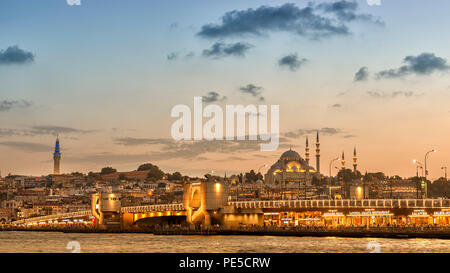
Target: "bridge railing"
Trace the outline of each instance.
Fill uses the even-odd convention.
[[[75,217],[78,217],[91,216],[92,214],[90,210],[89,210],[84,211],[70,212],[68,213],[56,214],[44,216],[29,218],[16,221],[15,221],[10,224],[25,224],[29,223],[46,221],[60,219]]]
[[[179,211],[184,210],[184,207],[182,203],[178,203],[174,204],[161,204],[142,206],[138,206],[122,207],[120,212],[135,213],[158,212],[163,211]]]
[[[346,208],[350,207],[361,208],[415,208],[419,209],[430,208],[450,208],[450,199],[375,199],[353,200],[348,199],[340,200],[333,200],[274,200],[252,201],[233,201],[228,203],[236,208],[290,208],[288,207],[297,208]]]

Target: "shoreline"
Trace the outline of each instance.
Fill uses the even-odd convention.
[[[441,239],[450,240],[450,231],[440,232],[432,232],[420,231],[416,232],[406,231],[392,231],[368,230],[362,231],[340,230],[328,230],[324,231],[304,230],[243,230],[184,230],[180,229],[146,230],[114,230],[92,229],[50,229],[46,228],[36,229],[25,229],[9,228],[7,229],[0,229],[0,231],[14,231],[18,232],[22,231],[29,232],[51,232],[74,233],[84,234],[85,233],[116,234],[152,234],[156,236],[191,236],[195,235],[202,236],[258,236],[301,237],[330,237],[353,238],[374,238],[397,239],[412,239],[416,238],[427,239]]]

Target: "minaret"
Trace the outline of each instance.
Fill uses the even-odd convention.
[[[345,169],[345,159],[344,150],[342,153],[341,164],[342,162],[342,169]]]
[[[357,156],[356,147],[354,147],[354,151],[353,162],[354,172],[356,175],[357,169]]]
[[[305,153],[305,157],[307,165],[309,166],[310,157],[310,153],[309,146],[308,136],[306,136],[306,140]]]
[[[320,173],[320,146],[319,135],[319,131],[317,131],[316,140],[316,169],[317,173]]]
[[[53,156],[54,162],[54,170],[53,174],[55,175],[59,175],[60,173],[60,164],[61,156],[60,149],[59,138],[58,135],[56,140],[55,147],[55,148]]]

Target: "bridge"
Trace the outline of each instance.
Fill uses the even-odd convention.
[[[332,209],[343,208],[393,208],[398,209],[403,208],[422,209],[445,208],[450,208],[450,199],[374,199],[352,200],[348,199],[340,200],[323,199],[325,200],[283,200],[245,201],[229,202],[229,206],[242,209],[243,208],[248,209],[255,208],[253,209],[284,208],[296,208],[301,209],[308,208],[312,208],[316,209],[321,208],[328,208]]]
[[[329,200],[263,200],[227,202],[219,208],[211,212],[218,224],[231,226],[241,224],[264,225],[268,217],[273,223],[277,217],[286,223],[286,214],[292,216],[289,222],[304,223],[308,221],[321,221],[335,223],[341,223],[367,222],[374,217],[380,218],[382,223],[390,223],[397,222],[401,219],[425,218],[429,219],[426,223],[438,219],[450,225],[450,199],[374,199],[352,200]],[[178,218],[189,223],[189,218],[196,214],[204,213],[199,203],[197,208],[187,207],[181,203],[173,204],[159,204],[153,205],[121,207],[117,213],[119,214],[121,227],[133,228],[137,222],[151,219],[159,221],[164,218]],[[92,225],[99,216],[93,210],[65,213],[25,219],[13,222],[13,226],[36,226],[77,224]],[[319,218],[301,217],[299,215],[312,215]],[[355,217],[361,218],[359,222]]]

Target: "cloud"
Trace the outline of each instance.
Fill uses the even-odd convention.
[[[21,49],[16,45],[15,46],[11,46],[9,47],[5,50],[1,50],[0,53],[0,64],[24,64],[28,63],[33,62],[35,57],[33,53],[29,52],[27,52]]]
[[[85,133],[89,133],[93,131],[89,130],[82,130],[74,128],[57,126],[33,126],[28,130],[26,132],[27,134],[32,135],[55,135],[60,133],[65,134],[72,134]]]
[[[203,52],[203,56],[206,57],[219,58],[229,56],[234,56],[243,57],[248,50],[254,46],[251,45],[246,43],[240,42],[239,42],[232,44],[227,44],[219,42],[216,43],[211,46],[211,49],[205,49]]]
[[[402,91],[396,91],[389,93],[380,92],[376,91],[370,91],[366,92],[369,96],[377,98],[390,98],[403,97],[410,98],[408,97],[418,96],[418,95],[411,91],[406,91],[408,92]]]
[[[343,106],[340,104],[335,104],[330,107],[334,108],[340,108]]]
[[[350,31],[346,23],[350,21],[359,20],[371,21],[371,15],[357,14],[355,12],[358,6],[356,2],[339,1],[332,5],[324,4],[315,6],[311,3],[307,7],[301,8],[292,3],[287,3],[283,5],[274,7],[264,6],[255,9],[251,8],[246,10],[234,10],[226,13],[222,16],[220,24],[209,24],[203,25],[198,35],[205,38],[220,38],[249,35],[258,36],[265,35],[270,32],[286,32],[312,39],[320,39],[324,37],[349,35]],[[332,17],[324,16],[332,14]]]
[[[168,145],[173,143],[173,140],[169,139],[165,139],[159,138],[161,139],[145,138],[141,138],[126,137],[122,138],[118,138],[114,139],[115,143],[120,145],[129,146],[149,145],[153,145],[160,144]]]
[[[28,152],[49,152],[53,149],[49,146],[37,143],[28,142],[8,141],[2,141],[4,142],[0,142],[0,145]]]
[[[297,54],[295,53],[293,54],[287,55],[281,58],[278,62],[278,63],[281,67],[285,66],[289,68],[291,71],[295,71],[301,67],[306,61],[307,63],[307,59],[303,58],[299,59]]]
[[[172,61],[177,59],[178,58],[178,54],[177,52],[173,52],[167,55],[167,60]]]
[[[264,101],[264,97],[262,96],[261,95],[263,88],[255,85],[253,84],[248,84],[247,86],[243,86],[239,88],[240,91],[245,94],[249,94],[254,97],[259,97],[260,102],[261,101]]]
[[[317,131],[317,129],[298,129],[296,130],[284,133],[284,136],[288,138],[297,138],[310,134],[315,134]],[[335,135],[343,133],[343,130],[338,128],[335,128],[325,127],[319,130],[319,132],[320,134],[325,135]]]
[[[450,67],[447,63],[447,60],[443,58],[435,56],[435,53],[423,53],[417,56],[406,56],[403,60],[404,65],[398,68],[385,70],[377,73],[377,78],[399,78],[408,75],[412,74],[419,75],[428,75],[434,72],[439,71],[446,71],[450,69]]]
[[[0,103],[0,112],[6,112],[11,110],[15,108],[27,108],[31,106],[32,104],[32,102],[24,100],[1,100]]]
[[[202,101],[206,103],[210,103],[219,101],[223,101],[226,100],[226,96],[222,96],[216,92],[209,92],[207,95],[202,97]]]
[[[248,135],[245,141],[231,140],[216,140],[210,141],[206,140],[192,141],[175,141],[170,138],[138,138],[130,137],[113,139],[116,144],[126,146],[143,146],[140,150],[144,150],[145,146],[149,146],[149,152],[137,154],[114,154],[106,153],[89,156],[84,156],[76,160],[83,161],[101,163],[108,162],[108,164],[129,162],[130,163],[138,161],[165,160],[178,158],[181,159],[198,159],[207,160],[206,154],[210,153],[223,154],[228,156],[239,155],[243,152],[254,152],[260,154],[260,145],[267,142],[259,140],[248,140]],[[279,149],[289,148],[288,138],[280,137],[280,142]]]
[[[370,22],[383,25],[384,24],[380,19],[375,19],[372,15],[368,14],[357,14],[356,12],[358,8],[358,3],[353,1],[347,1],[344,0],[331,3],[322,3],[316,6],[316,9],[335,15],[338,19],[344,22],[359,21],[363,21]]]
[[[367,81],[369,76],[369,72],[367,67],[362,67],[357,71],[359,72],[355,73],[354,80],[355,82],[360,81]]]

